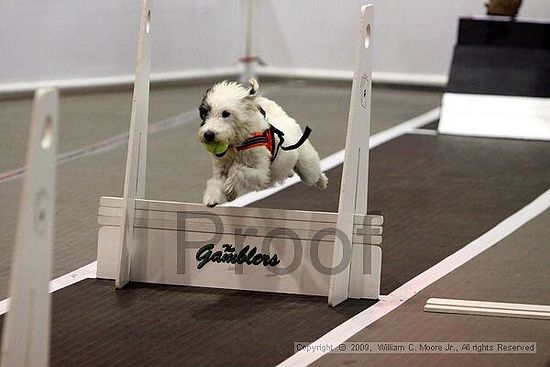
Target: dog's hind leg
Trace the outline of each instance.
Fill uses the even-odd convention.
[[[298,159],[296,164],[294,170],[299,176],[304,184],[308,186],[316,186],[321,189],[326,189],[328,183],[328,179],[325,174],[321,171],[319,154],[308,140],[298,149]]]

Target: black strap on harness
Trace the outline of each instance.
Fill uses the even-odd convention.
[[[285,139],[284,137],[285,133],[270,124],[267,130],[263,131],[261,135],[257,135],[246,140],[236,149],[241,150],[256,146],[260,144],[268,146],[271,152],[271,163],[276,159],[279,149],[286,151],[295,150],[305,143],[305,142],[309,137],[312,131],[307,125],[300,139],[294,144],[290,146],[283,146]],[[261,106],[258,106],[259,112],[263,115],[264,119],[267,119],[266,112]],[[278,137],[279,141],[276,146],[274,136]],[[272,146],[270,147],[267,145],[271,142]]]
[[[279,150],[287,151],[294,150],[300,147],[308,138],[312,130],[307,125],[300,139],[294,144],[290,146],[282,146],[285,140],[284,137],[284,133],[272,125],[270,124],[269,130],[279,138],[279,142],[272,157],[272,161],[274,161],[276,157]]]

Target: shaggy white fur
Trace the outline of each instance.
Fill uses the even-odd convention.
[[[279,150],[276,159],[271,163],[271,153],[265,146],[261,146],[239,151],[235,148],[255,133],[268,129],[270,124],[284,133],[284,147],[297,143],[302,135],[301,127],[275,102],[262,96],[258,92],[259,85],[256,80],[250,80],[248,87],[232,82],[226,81],[216,84],[206,92],[199,109],[202,123],[197,136],[202,143],[224,143],[229,145],[226,152],[213,156],[213,177],[207,181],[203,203],[211,207],[226,201],[231,201],[247,192],[265,189],[283,181],[296,172],[304,183],[309,186],[316,186],[322,189],[327,187],[328,180],[325,174],[321,172],[319,155],[308,139],[296,150]],[[265,112],[265,117],[260,111],[260,106]],[[276,137],[276,145],[280,141]]]

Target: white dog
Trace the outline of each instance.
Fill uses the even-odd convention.
[[[257,81],[251,80],[247,87],[233,82],[224,81],[215,85],[206,92],[199,108],[202,123],[198,133],[198,139],[212,149],[208,149],[213,155],[214,175],[207,182],[203,203],[211,207],[226,201],[232,201],[237,197],[251,191],[265,189],[283,181],[296,172],[305,184],[323,189],[327,187],[328,180],[325,174],[321,172],[319,155],[307,138],[310,128],[303,133],[295,120],[287,115],[283,109],[275,102],[259,95]]]

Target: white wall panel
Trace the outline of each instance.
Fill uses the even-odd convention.
[[[0,84],[49,80],[103,77],[113,77],[132,74],[134,70],[141,0],[17,0],[19,1],[0,1]],[[224,67],[236,64],[242,47],[235,41],[242,38],[241,0],[212,0],[188,1],[162,0],[153,2],[153,72],[163,72]]]
[[[140,5],[140,0],[0,0],[0,90],[14,83],[28,83],[55,80],[129,77],[133,75]],[[257,27],[257,51],[272,68],[285,71],[308,70],[332,71],[339,75],[351,74],[355,40],[360,6],[368,0],[259,0]],[[375,74],[410,75],[426,79],[431,77],[444,78],[447,72],[456,35],[457,17],[484,13],[483,0],[371,0],[376,6],[376,25],[374,63]],[[181,74],[189,71],[217,69],[235,66],[244,46],[244,18],[242,0],[155,0],[153,4],[153,72]],[[521,13],[522,17],[550,20],[550,5],[547,0],[525,0]]]

